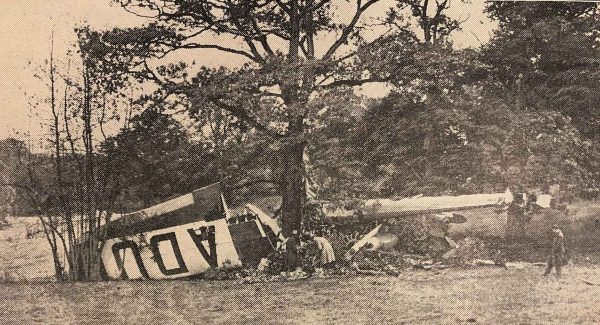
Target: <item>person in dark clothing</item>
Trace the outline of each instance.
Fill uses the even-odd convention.
[[[294,230],[292,235],[289,237],[285,243],[285,258],[286,268],[287,272],[294,272],[298,265],[298,246],[296,237],[298,231]]]
[[[556,269],[556,276],[558,279],[561,275],[561,272],[564,254],[565,254],[564,235],[557,225],[553,225],[552,230],[552,238],[550,255],[548,260],[548,264],[544,274],[546,276],[550,275],[553,267]]]
[[[519,240],[523,240],[525,237],[525,232],[527,223],[527,219],[526,212],[527,202],[524,200],[523,193],[515,193],[513,201],[509,204],[507,212],[507,239],[510,241]]]

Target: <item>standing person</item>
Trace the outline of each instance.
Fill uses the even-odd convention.
[[[316,246],[318,253],[316,257],[318,260],[318,265],[322,267],[328,267],[332,265],[335,261],[335,254],[333,248],[331,244],[325,237],[313,236],[313,240]]]
[[[286,269],[288,273],[296,270],[298,262],[298,244],[296,236],[297,236],[297,231],[294,229],[292,235],[286,240],[285,245],[285,255]]]
[[[507,212],[507,238],[509,241],[522,240],[525,238],[525,223],[526,203],[523,193],[515,193],[513,201],[509,204]]]
[[[546,276],[550,275],[553,267],[557,268],[556,269],[556,276],[558,279],[561,275],[562,264],[565,251],[564,240],[564,236],[562,232],[557,225],[552,225],[552,241],[550,254],[547,267],[544,274]]]

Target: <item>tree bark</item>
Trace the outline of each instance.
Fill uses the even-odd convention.
[[[435,168],[434,161],[435,161],[433,152],[434,146],[434,131],[432,126],[427,126],[425,132],[425,136],[423,142],[423,150],[424,156],[426,160],[424,164],[424,175],[427,182],[431,182],[431,177],[433,177]]]
[[[282,213],[282,230],[285,237],[291,236],[294,230],[301,231],[304,211],[304,205],[306,198],[304,176],[304,164],[303,157],[305,145],[303,122],[303,118],[299,117],[290,123],[290,136],[284,150],[284,172],[282,181],[284,190],[283,196]]]
[[[43,216],[39,216],[39,220],[41,221],[44,233],[49,244],[53,258],[53,262],[55,271],[55,277],[57,281],[64,281],[64,272],[58,253],[58,246],[56,236],[54,230],[49,228],[43,218]],[[52,223],[51,217],[48,217],[48,223]]]

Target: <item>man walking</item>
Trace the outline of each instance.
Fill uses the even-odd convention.
[[[565,251],[564,240],[564,236],[562,232],[557,225],[552,225],[552,241],[551,250],[549,258],[547,267],[544,274],[546,276],[550,275],[553,267],[557,268],[556,269],[556,276],[558,279],[561,275],[562,264]]]

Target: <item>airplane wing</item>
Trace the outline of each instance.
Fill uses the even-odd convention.
[[[464,210],[508,204],[513,201],[513,195],[508,189],[506,193],[482,194],[451,196],[425,197],[418,197],[406,198],[398,200],[384,199],[373,199],[367,200],[361,208],[350,210],[339,208],[330,209],[326,203],[324,209],[327,216],[333,219],[346,218],[358,216],[364,219],[371,220],[377,219],[396,218],[404,216],[416,215],[425,213],[430,214]]]

